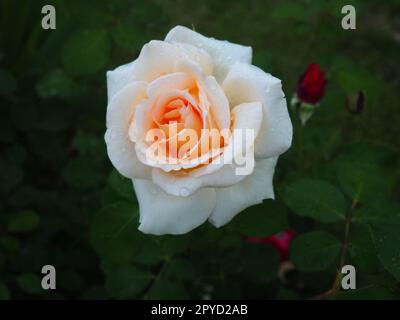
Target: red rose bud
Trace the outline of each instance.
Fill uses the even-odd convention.
[[[346,98],[345,103],[345,107],[348,112],[352,114],[359,114],[363,112],[365,104],[365,97],[364,93],[361,90],[357,92],[357,94],[348,95]]]
[[[248,237],[248,241],[254,243],[258,243],[271,244],[278,251],[280,255],[281,261],[285,261],[289,259],[289,247],[292,240],[294,238],[295,232],[291,230],[287,230],[271,236],[265,237]]]
[[[312,104],[316,104],[322,99],[324,95],[327,82],[325,75],[325,73],[317,64],[313,63],[314,64],[309,64],[304,74],[301,75],[298,82],[297,93],[297,98],[300,102]]]

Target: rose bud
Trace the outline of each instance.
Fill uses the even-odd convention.
[[[359,114],[363,112],[365,104],[365,96],[364,92],[360,90],[355,94],[353,94],[346,96],[345,105],[345,107],[348,112],[352,114]]]
[[[297,97],[300,102],[311,104],[318,104],[323,97],[325,93],[325,89],[327,81],[325,76],[325,72],[317,65],[319,64],[312,63],[314,64],[309,64],[304,74],[300,76],[298,83],[297,92]]]
[[[249,236],[248,241],[254,243],[261,243],[270,244],[279,252],[280,256],[282,262],[288,260],[289,258],[289,247],[291,242],[295,235],[295,232],[291,230],[286,230],[284,231],[271,236],[263,237],[250,237]]]
[[[316,107],[325,94],[325,89],[327,81],[325,76],[325,72],[318,66],[318,64],[313,63],[309,64],[306,70],[300,77],[298,83],[297,91],[293,98],[291,102],[293,108],[299,108],[299,116],[303,127],[313,114]]]

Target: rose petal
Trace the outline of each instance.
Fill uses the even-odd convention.
[[[147,93],[148,97],[152,97],[172,90],[184,90],[189,88],[194,85],[194,79],[189,75],[185,73],[181,72],[177,72],[162,76],[156,79],[150,83],[147,89]]]
[[[191,75],[195,78],[198,84],[200,90],[205,93],[205,99],[207,99],[207,104],[220,130],[225,128],[229,128],[230,124],[230,109],[228,100],[224,92],[221,87],[213,76],[206,76],[202,71],[196,64],[189,60],[184,59],[177,62],[176,69]]]
[[[124,176],[130,178],[148,178],[151,172],[149,168],[144,165],[137,159],[134,143],[130,141],[128,133],[129,129],[129,123],[136,107],[140,100],[145,97],[146,87],[146,83],[142,82],[135,82],[126,86],[116,94],[113,97],[107,107],[107,115],[106,120],[107,130],[105,134],[105,139],[109,158],[116,169]]]
[[[109,71],[108,70],[106,74],[107,78],[107,88],[108,102],[110,102],[114,95],[124,87],[130,83],[134,82],[135,80],[134,70],[135,66],[135,60],[133,62],[120,66],[113,70]]]
[[[154,183],[163,189],[166,193],[176,196],[187,196],[192,194],[202,187],[224,187],[233,185],[246,178],[246,175],[238,174],[238,168],[243,166],[240,166],[233,161],[230,162],[233,164],[224,164],[224,160],[230,161],[232,157],[238,150],[232,150],[232,155],[221,157],[204,167],[191,171],[187,174],[183,175],[179,175],[174,173],[165,172],[166,170],[155,168],[152,172],[152,178]],[[232,111],[235,120],[233,126],[234,130],[254,129],[254,133],[253,138],[257,136],[262,120],[262,106],[258,101],[253,103],[246,103],[236,106]],[[243,145],[247,148],[246,153],[250,153],[247,159],[251,161],[246,163],[247,175],[252,173],[254,168],[254,157],[253,153],[250,149],[254,142],[251,138],[245,135]],[[244,139],[239,135],[240,131],[233,131],[237,134],[234,134],[230,145],[227,152],[231,152],[231,148],[235,145],[235,139]],[[245,153],[244,149],[241,153]],[[184,189],[184,194],[181,193]]]
[[[133,181],[140,208],[140,222],[139,231],[156,235],[169,234],[183,234],[188,232],[205,222],[209,216],[215,205],[216,201],[215,189],[210,188],[204,188],[192,195],[187,197],[181,197],[171,196],[162,191],[161,189],[148,180],[134,179]]]
[[[173,73],[176,71],[175,66],[176,62],[181,59],[189,59],[198,65],[206,75],[212,71],[212,63],[211,59],[206,51],[189,45],[173,44],[162,41],[154,40],[144,45],[134,65],[133,71],[136,79],[148,81],[149,82],[154,80],[159,77],[169,73]]]
[[[237,184],[226,188],[216,188],[217,198],[217,204],[210,217],[209,220],[214,226],[219,227],[227,223],[243,210],[253,205],[261,203],[265,199],[274,198],[273,184],[272,183],[275,166],[278,158],[276,157],[262,160],[257,163],[253,174]]]
[[[220,83],[224,78],[232,65],[237,62],[242,62],[251,63],[252,55],[252,48],[247,46],[238,45],[227,41],[223,41],[210,38],[204,36],[183,26],[176,26],[167,34],[165,41],[173,43],[175,42],[186,43],[190,44],[199,48],[203,48],[210,54],[213,59],[214,65],[214,75]]]
[[[240,103],[254,101],[261,101],[263,105],[263,122],[259,133],[256,140],[255,149],[256,158],[267,158],[279,155],[286,151],[290,147],[292,140],[292,124],[288,112],[285,97],[281,87],[281,81],[269,74],[254,66],[237,62],[231,69],[223,83],[223,88],[231,104],[235,105]]]

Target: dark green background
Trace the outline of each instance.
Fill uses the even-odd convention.
[[[0,171],[0,299],[175,298],[232,298],[299,299],[317,296],[348,299],[357,298],[382,299],[399,298],[400,262],[399,158],[400,132],[400,1],[310,1],[217,1],[213,0],[179,1],[102,1],[46,1],[0,0],[0,138],[1,148]],[[288,101],[292,97],[299,76],[310,62],[319,63],[327,72],[329,80],[325,98],[303,131],[299,126],[298,114],[291,112],[295,135],[292,148],[280,158],[275,175],[276,201],[269,200],[242,213],[226,226],[217,230],[207,223],[187,235],[155,237],[137,232],[138,207],[130,181],[118,175],[107,158],[103,136],[105,131],[106,93],[105,72],[136,58],[143,44],[152,39],[163,39],[169,29],[179,23],[209,36],[253,46],[254,64],[282,79]],[[291,248],[291,255],[295,268],[280,279],[276,276],[279,265],[278,254],[270,245],[248,244],[246,236],[267,236],[288,228],[295,230],[298,235]],[[334,282],[341,265],[352,263],[357,269],[357,291],[338,292]],[[45,291],[40,288],[41,266],[53,264],[57,271],[57,291]],[[362,114],[350,114],[344,107],[345,97],[360,90],[366,94],[366,104]],[[57,12],[57,30],[41,30],[41,6],[49,3],[54,4]],[[341,30],[341,6],[350,3],[357,9],[357,30]],[[322,294],[333,287],[332,294]]]

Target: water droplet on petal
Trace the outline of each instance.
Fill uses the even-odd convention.
[[[183,186],[180,190],[179,194],[181,194],[179,195],[185,197],[189,196],[190,192],[188,188],[184,187]]]

